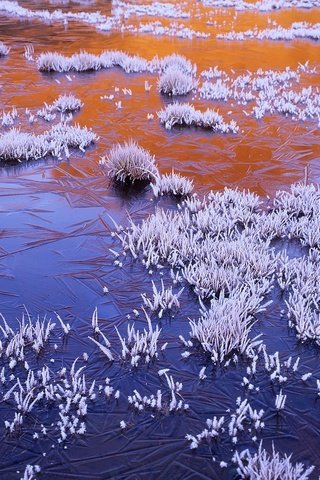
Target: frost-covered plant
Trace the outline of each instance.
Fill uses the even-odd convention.
[[[170,3],[158,2],[154,2],[150,4],[133,4],[129,3],[119,0],[113,0],[113,7],[112,11],[114,15],[119,16],[124,16],[127,18],[132,15],[141,16],[156,16],[172,18],[189,18],[191,14],[185,11],[178,5]]]
[[[160,70],[160,72],[164,72],[172,68],[176,70],[179,70],[184,73],[190,75],[194,74],[196,70],[196,66],[191,63],[185,56],[175,53],[170,55],[166,56],[161,59],[154,58],[153,63],[156,70]]]
[[[319,287],[320,269],[320,259],[317,251],[311,250],[307,257],[295,258],[290,260],[286,257],[279,258],[279,265],[277,269],[277,279],[280,286],[287,295],[285,300],[288,311],[289,326],[295,329],[297,337],[303,342],[309,340],[311,340],[320,345],[320,291]]]
[[[96,309],[93,315],[92,320],[93,325],[95,325],[94,329],[94,333],[99,333],[101,336],[104,343],[103,344],[95,339],[89,336],[88,337],[100,350],[108,359],[108,360],[113,361],[114,358],[110,349],[111,345],[108,339],[107,338],[99,328],[97,324],[97,320]]]
[[[238,133],[239,128],[234,120],[229,123],[225,123],[221,115],[213,110],[209,109],[203,112],[195,109],[193,105],[188,103],[174,103],[166,106],[164,109],[157,112],[161,124],[164,124],[166,129],[170,129],[175,125],[184,125],[189,127],[192,126],[211,129],[216,132],[227,133]]]
[[[182,23],[172,22],[167,25],[165,25],[158,20],[156,21],[146,23],[140,22],[137,24],[121,25],[121,31],[131,32],[135,33],[152,35],[157,36],[167,36],[187,39],[200,38],[207,38],[211,36],[211,34],[206,32],[195,30],[189,27]],[[104,25],[99,25],[95,28],[99,29],[104,30]],[[107,24],[107,30],[111,30],[110,29]]]
[[[15,123],[15,121],[18,117],[18,112],[16,108],[15,107],[11,107],[13,108],[9,111],[7,112],[4,111],[0,116],[1,125],[6,127],[11,126]]]
[[[155,196],[170,195],[185,197],[191,195],[193,188],[193,183],[190,179],[172,171],[172,173],[162,175],[157,177],[155,183],[151,184],[152,189]]]
[[[208,81],[204,82],[199,90],[200,95],[202,98],[214,100],[222,100],[226,101],[232,96],[233,92],[231,88],[225,83],[221,79],[217,79],[215,83],[209,82]]]
[[[39,318],[33,323],[30,318],[26,320],[24,315],[19,323],[19,329],[15,332],[9,325],[3,316],[0,313],[0,331],[4,338],[0,353],[0,358],[2,354],[2,348],[7,358],[15,358],[18,363],[24,360],[24,353],[27,348],[31,348],[38,354],[44,348],[48,341],[49,337],[55,326],[56,325],[49,320]]]
[[[21,132],[19,129],[13,128],[11,130],[0,135],[0,159],[2,162],[11,161],[27,161],[31,159],[37,159],[45,156],[48,151],[48,143],[43,135],[39,136],[25,132]]]
[[[254,10],[261,11],[265,12],[275,10],[297,8],[310,8],[318,6],[318,0],[259,0],[255,2],[250,2],[243,0],[202,0],[205,6],[209,6],[229,8],[235,8],[240,11],[247,10]]]
[[[261,441],[258,452],[252,454],[249,450],[245,450],[240,453],[236,452],[233,458],[238,467],[237,471],[241,479],[256,480],[307,480],[314,469],[313,465],[307,469],[302,463],[292,464],[291,459],[292,455],[281,457],[278,451],[276,452],[273,445],[271,456],[266,450],[262,448],[262,443]]]
[[[298,38],[309,38],[315,40],[320,40],[320,24],[318,23],[314,24],[306,22],[295,22],[288,28],[286,28],[278,25],[274,27],[261,30],[255,29],[250,29],[245,31],[237,32],[233,31],[222,34],[218,34],[217,38],[228,40],[233,40],[241,41],[254,38],[261,40],[265,39],[274,40],[292,40]]]
[[[69,125],[64,123],[60,123],[55,125],[45,134],[47,138],[51,145],[51,150],[54,156],[60,156],[63,151],[68,155],[68,148],[78,148],[84,152],[86,147],[95,142],[98,138],[96,134],[92,130],[87,128],[86,126],[82,127],[78,124],[73,125]]]
[[[262,343],[256,336],[253,340],[249,336],[253,321],[252,314],[255,308],[249,293],[243,288],[226,299],[222,294],[217,300],[213,300],[209,310],[202,310],[202,317],[197,321],[191,319],[190,324],[191,330],[190,334],[191,338],[199,343],[204,351],[209,354],[213,363],[221,363],[234,353],[248,356],[252,356],[254,347]]]
[[[24,471],[23,476],[21,479],[22,480],[35,480],[38,476],[38,475],[41,471],[41,469],[39,465],[27,465]]]
[[[291,184],[290,191],[278,191],[274,200],[274,205],[276,209],[280,209],[297,218],[299,217],[306,216],[310,219],[320,211],[320,189],[319,185],[310,184],[309,186],[302,183]]]
[[[275,401],[275,407],[277,411],[283,410],[284,409],[287,396],[282,393],[282,391],[281,389],[279,394],[277,394]]]
[[[183,287],[177,294],[173,294],[172,287],[166,288],[164,286],[163,280],[161,280],[161,290],[157,289],[153,281],[152,280],[153,294],[153,299],[150,299],[144,294],[141,295],[144,303],[153,312],[157,312],[159,318],[161,318],[166,311],[170,310],[174,307],[179,308],[180,306],[179,299],[184,289]]]
[[[82,152],[89,145],[95,141],[97,137],[93,132],[86,127],[81,127],[78,125],[69,125],[65,123],[59,123],[44,133],[39,135],[23,132],[14,128],[0,135],[0,161],[5,162],[14,161],[21,162],[45,157],[49,155],[59,158],[63,153],[69,156],[69,148],[79,148]]]
[[[157,325],[154,329],[151,320],[147,313],[144,311],[148,326],[148,329],[144,328],[142,332],[136,329],[134,324],[127,326],[127,337],[122,337],[116,327],[115,327],[122,346],[122,359],[125,360],[129,357],[132,366],[137,366],[143,360],[147,364],[153,359],[158,358],[158,343],[161,330]],[[164,349],[166,344],[164,344],[161,349]]]
[[[118,144],[112,147],[107,157],[102,157],[102,163],[107,165],[109,176],[115,181],[124,182],[128,180],[131,182],[147,180],[154,180],[158,175],[158,170],[155,162],[155,158],[146,150],[140,146],[133,139],[123,144]]]
[[[157,86],[159,92],[164,94],[171,95],[185,95],[189,93],[192,89],[196,87],[196,82],[190,74],[186,74],[179,69],[174,67],[171,67],[166,69],[164,73],[160,75]]]
[[[63,94],[65,95],[60,95],[52,104],[52,109],[57,110],[64,113],[65,112],[72,112],[80,109],[83,105],[83,104],[80,99],[71,94]]]
[[[196,449],[199,445],[204,439],[206,440],[217,439],[225,430],[223,426],[225,420],[223,416],[218,419],[215,415],[212,419],[206,419],[206,428],[203,429],[201,433],[200,433],[195,436],[188,433],[185,437],[190,443],[190,449]]]
[[[183,386],[181,382],[174,382],[173,378],[172,376],[168,376],[166,372],[164,374],[166,378],[170,393],[170,397],[164,394],[161,389],[158,389],[156,395],[152,394],[148,397],[147,396],[143,396],[136,390],[134,390],[133,395],[128,396],[128,401],[135,409],[139,411],[143,411],[149,409],[163,413],[167,414],[169,412],[180,411],[184,411],[188,410],[189,406],[182,398],[180,392]]]
[[[9,54],[10,48],[5,45],[1,40],[0,43],[0,57],[5,56]]]

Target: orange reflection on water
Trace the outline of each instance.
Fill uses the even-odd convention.
[[[10,56],[1,62],[1,107],[31,108],[36,111],[46,102],[50,104],[59,94],[71,92],[86,104],[74,120],[92,128],[101,137],[96,146],[88,150],[85,155],[76,155],[66,161],[45,168],[46,177],[102,175],[99,160],[115,142],[121,142],[131,137],[155,154],[161,171],[169,171],[174,168],[181,173],[192,177],[199,189],[221,188],[225,185],[249,188],[263,194],[288,185],[304,177],[304,168],[309,165],[309,180],[319,180],[319,132],[315,121],[298,123],[279,115],[270,116],[258,121],[242,113],[243,107],[230,102],[193,101],[191,95],[178,100],[192,102],[201,109],[216,108],[230,120],[235,117],[240,127],[239,135],[222,135],[196,129],[174,129],[168,132],[159,123],[156,112],[170,101],[157,93],[157,75],[145,74],[128,75],[118,69],[84,74],[73,74],[68,78],[63,74],[40,74],[34,64],[26,62],[23,56],[23,43],[33,43],[37,55],[42,51],[53,50],[69,55],[83,48],[97,54],[106,49],[122,50],[150,59],[156,55],[160,57],[176,52],[184,55],[198,65],[198,73],[216,64],[220,69],[241,74],[247,70],[297,68],[299,63],[317,64],[320,57],[319,43],[306,40],[279,42],[251,40],[244,42],[217,40],[214,34],[232,30],[241,31],[256,27],[267,28],[274,21],[285,27],[296,21],[314,22],[320,10],[286,10],[268,13],[248,12],[236,12],[232,9],[220,10],[203,7],[198,3],[189,7],[200,17],[179,21],[194,29],[211,33],[212,38],[191,40],[124,33],[100,33],[90,26],[72,22],[66,27],[58,23],[50,24],[45,28],[39,21],[23,22],[3,17],[1,39],[13,47]],[[96,2],[90,9],[100,9],[106,16],[110,12],[104,2]],[[47,123],[31,127],[22,122],[21,127],[39,131],[50,127]],[[319,75],[302,80],[302,85],[319,84]],[[138,18],[131,17],[127,23],[154,21],[152,17]],[[151,92],[145,92],[144,83],[146,79],[153,85]],[[100,100],[104,94],[115,95],[114,100]],[[121,88],[131,88],[132,96],[124,95]],[[207,25],[206,20],[215,20],[219,26]],[[122,101],[122,108],[117,110],[114,101]],[[155,116],[153,120],[146,119],[149,112]],[[167,25],[171,21],[167,19],[162,22]]]

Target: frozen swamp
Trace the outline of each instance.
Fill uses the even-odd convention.
[[[0,480],[151,480],[320,480],[320,145],[319,138],[320,114],[320,0],[187,0],[180,2],[101,0],[0,0],[0,211]]]

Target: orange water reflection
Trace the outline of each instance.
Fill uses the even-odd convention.
[[[233,69],[236,74],[261,67],[265,69],[282,69],[288,66],[296,68],[299,62],[317,64],[320,57],[319,43],[308,41],[277,42],[265,41],[229,42],[212,38],[201,40],[183,40],[167,37],[113,33],[97,33],[93,27],[73,22],[66,26],[56,23],[45,26],[37,20],[24,22],[1,16],[1,39],[13,47],[8,59],[1,59],[1,108],[11,107],[39,109],[44,101],[50,102],[61,93],[71,92],[81,98],[85,106],[75,118],[80,123],[92,127],[100,137],[99,142],[84,155],[73,156],[70,160],[50,165],[32,166],[33,174],[56,178],[65,176],[78,177],[100,175],[99,158],[107,151],[111,144],[133,137],[155,154],[161,171],[168,171],[174,168],[183,174],[192,176],[199,189],[221,188],[225,185],[249,188],[261,194],[271,193],[304,177],[304,168],[309,166],[309,179],[319,181],[319,134],[316,122],[296,123],[279,115],[266,118],[260,122],[245,116],[237,105],[209,102],[195,102],[196,106],[217,108],[225,115],[231,110],[230,119],[235,117],[242,131],[237,135],[220,135],[193,129],[166,131],[159,123],[155,113],[168,101],[156,92],[157,76],[148,74],[128,75],[117,69],[71,76],[71,81],[63,74],[42,74],[37,71],[34,64],[26,62],[22,54],[24,43],[33,43],[36,54],[48,50],[57,50],[65,54],[70,54],[82,48],[97,54],[104,49],[120,49],[132,54],[138,54],[149,59],[156,55],[162,56],[175,52],[183,54],[197,64],[199,71],[215,65],[224,70]],[[255,27],[266,28],[272,20],[287,27],[294,21],[306,21],[315,22],[320,10],[287,10],[262,14],[255,12],[236,12],[232,9],[227,10],[204,8],[198,3],[190,8],[202,18],[182,22],[196,30],[214,33],[233,30],[239,31]],[[110,11],[110,3],[97,2],[86,9],[100,10],[107,15]],[[306,84],[319,84],[319,75],[302,80]],[[153,86],[150,93],[144,91],[144,82],[146,77]],[[120,91],[123,87],[132,88],[133,96],[126,96]],[[115,94],[114,101],[100,99],[105,94]],[[26,6],[38,7],[42,2],[22,2]],[[220,27],[205,24],[207,20],[216,20]],[[145,22],[156,20],[149,16],[138,20]],[[122,109],[117,110],[114,102],[122,101]],[[147,120],[147,113],[155,114],[153,121]],[[49,126],[43,124],[32,128],[41,130]],[[30,175],[29,168],[19,173]],[[31,129],[22,120],[21,127]],[[132,17],[128,22],[133,24],[138,21]],[[115,85],[120,89],[117,94],[114,90]],[[184,100],[192,101],[191,95]]]

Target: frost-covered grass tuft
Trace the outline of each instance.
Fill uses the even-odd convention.
[[[221,363],[234,353],[248,356],[252,356],[255,347],[261,343],[258,337],[251,339],[249,335],[252,325],[252,315],[255,307],[249,305],[252,300],[250,297],[251,293],[245,287],[227,298],[222,295],[216,300],[212,300],[210,310],[202,310],[202,317],[197,321],[191,320],[190,323],[191,330],[190,335],[192,339],[200,344],[204,352],[209,354],[213,363]],[[261,302],[257,297],[257,304]]]
[[[195,109],[193,105],[188,103],[174,103],[169,105],[168,105],[162,110],[157,113],[160,123],[164,124],[166,129],[170,129],[175,125],[184,125],[190,127],[192,126],[211,129],[216,132],[227,133],[238,133],[239,127],[233,119],[230,123],[226,123],[221,115],[214,110],[208,109],[204,112]]]
[[[287,66],[284,70],[264,70],[260,68],[255,72],[248,71],[237,76],[220,70],[216,66],[201,72],[200,76],[206,79],[198,90],[200,97],[207,100],[222,101],[226,102],[230,100],[247,107],[252,103],[251,107],[242,111],[246,116],[253,115],[256,119],[260,119],[267,115],[281,114],[296,121],[319,120],[320,116],[320,102],[318,89],[313,85],[305,86],[305,81],[302,88],[296,89],[306,75],[310,76],[316,74],[318,69],[307,62],[299,65],[295,70]]]
[[[191,75],[196,72],[196,67],[188,60],[183,56],[175,54],[162,58],[155,57],[149,61],[144,58],[137,55],[130,55],[122,51],[107,50],[98,55],[93,54],[83,51],[76,53],[69,57],[56,52],[45,52],[40,54],[36,59],[37,66],[40,71],[50,72],[52,71],[61,72],[78,71],[76,72],[93,71],[115,67],[120,67],[127,73],[152,72],[158,72],[162,73],[171,68],[178,69],[186,75]]]
[[[193,181],[179,174],[173,172],[169,174],[165,174],[157,177],[155,183],[151,184],[152,189],[155,196],[166,195],[183,196],[187,196],[191,194],[193,190]]]
[[[83,105],[83,104],[80,99],[71,94],[63,94],[65,95],[61,95],[53,102],[52,106],[53,110],[57,110],[64,113],[65,112],[72,112],[80,109]]]
[[[219,7],[228,8],[236,8],[236,10],[242,11],[249,10],[267,12],[275,10],[296,8],[307,9],[319,6],[318,0],[259,0],[255,2],[250,2],[243,0],[202,0],[203,4],[207,6]]]
[[[149,308],[151,312],[155,312],[158,314],[158,318],[162,317],[164,312],[169,311],[175,307],[178,308],[180,307],[179,297],[180,297],[184,289],[183,287],[179,292],[174,294],[171,287],[165,288],[164,285],[163,280],[161,280],[161,290],[158,290],[152,281],[153,291],[153,298],[151,299],[146,296],[146,294],[141,294],[145,306]]]
[[[98,55],[92,54],[85,51],[82,51],[69,57],[62,55],[57,52],[47,52],[40,54],[37,60],[37,65],[39,70],[48,72],[52,71],[61,72],[75,71],[79,72],[90,71],[95,71],[114,67],[118,66],[128,73],[133,72],[143,72],[148,70],[148,61],[138,56],[131,56],[121,51],[105,51]]]
[[[140,146],[133,140],[129,140],[123,144],[118,144],[112,147],[107,157],[102,157],[102,163],[107,165],[109,175],[112,179],[123,183],[127,180],[133,182],[141,180],[154,180],[158,175],[158,170],[155,163],[155,158],[146,150]]]
[[[39,135],[23,132],[18,129],[14,128],[0,135],[0,162],[9,162],[11,161],[20,162],[39,159],[49,155],[60,158],[62,154],[69,156],[69,148],[78,148],[82,151],[97,139],[96,135],[86,127],[81,127],[77,125],[72,126],[65,123],[61,123],[54,126],[49,130]]]
[[[248,449],[240,453],[236,452],[233,459],[238,466],[237,471],[241,479],[256,480],[307,480],[314,469],[313,465],[307,469],[302,463],[292,464],[291,459],[291,455],[282,457],[280,456],[279,452],[276,452],[273,445],[273,451],[271,455],[264,449],[262,447],[262,443],[260,443],[259,450],[253,455]]]
[[[116,327],[115,327],[122,346],[122,359],[125,360],[129,357],[132,366],[135,367],[143,361],[147,364],[158,357],[158,344],[161,331],[158,326],[158,325],[154,328],[149,317],[145,311],[144,312],[147,321],[148,329],[144,328],[142,332],[136,329],[134,324],[127,326],[127,337],[122,337]]]
[[[186,74],[190,75],[196,73],[196,65],[194,65],[184,56],[179,54],[173,53],[173,54],[166,56],[159,60],[159,67],[160,71],[164,72],[169,69],[173,68],[177,69]]]
[[[0,41],[0,57],[5,56],[9,54],[10,48],[6,46],[3,42]]]
[[[190,74],[186,74],[179,69],[178,68],[170,67],[159,77],[158,84],[158,92],[169,95],[185,95],[189,93],[192,89],[196,87],[196,82]]]
[[[236,32],[234,31],[222,34],[218,34],[216,38],[235,41],[233,40],[241,41],[254,38],[261,40],[265,39],[274,40],[292,40],[298,38],[306,38],[314,40],[320,40],[320,23],[313,24],[306,22],[294,22],[289,29],[279,26],[279,25],[273,28],[269,28],[262,30],[252,29],[241,32]]]

